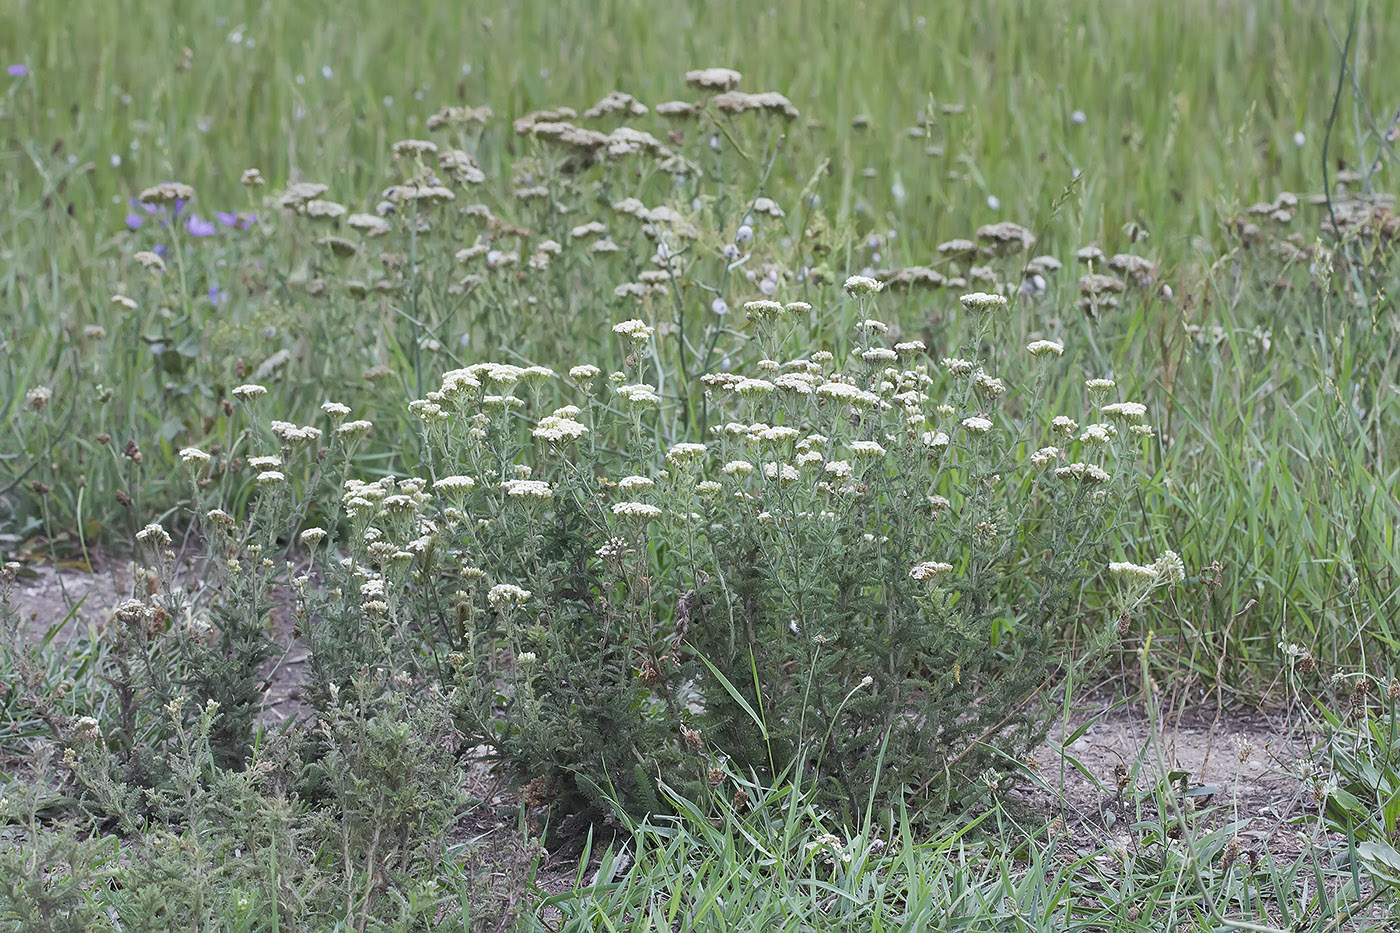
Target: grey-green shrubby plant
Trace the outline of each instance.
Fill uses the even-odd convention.
[[[626,367],[607,375],[585,362],[561,376],[546,367],[487,362],[448,371],[437,388],[411,403],[427,458],[420,477],[346,480],[325,524],[300,532],[314,562],[296,581],[299,618],[314,651],[312,695],[323,710],[360,670],[383,668],[409,685],[441,688],[469,745],[488,745],[535,799],[569,813],[655,810],[657,779],[703,791],[724,759],[776,775],[802,757],[823,796],[854,812],[871,793],[940,801],[999,756],[1022,754],[1044,731],[1039,699],[1050,682],[1076,664],[1049,651],[1058,635],[1085,613],[1102,615],[1091,661],[1153,588],[1184,580],[1184,567],[1171,551],[1150,565],[1116,560],[1121,507],[1150,431],[1141,403],[1110,401],[1113,381],[1092,378],[1072,415],[1048,410],[1061,343],[1037,339],[1023,351],[1028,384],[1017,392],[988,371],[1006,298],[979,292],[963,296],[961,313],[979,321],[969,352],[934,364],[921,340],[894,341],[876,315],[877,280],[854,276],[845,285],[860,317],[845,366],[826,349],[788,356],[784,344],[819,345],[821,317],[805,302],[752,301],[745,306],[761,354],[752,375],[717,371],[702,379],[713,425],[708,443],[672,433],[685,420],[666,416],[679,403],[660,394],[668,351],[656,325],[634,317],[613,325]],[[368,429],[331,401],[332,438]],[[253,512],[288,492],[285,474],[263,480]],[[288,436],[321,429],[280,425],[275,432],[287,454]],[[1120,592],[1106,600],[1093,586],[1111,575]]]

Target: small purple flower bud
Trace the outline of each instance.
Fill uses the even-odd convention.
[[[128,229],[133,231],[139,229],[145,220],[141,214],[133,213],[129,213],[125,215],[125,223]]]
[[[215,213],[215,217],[220,224],[227,227],[236,227],[239,219],[236,212],[228,212],[220,211]]]
[[[7,74],[12,77],[24,77],[30,74],[28,67],[23,64],[12,64],[7,67]]]

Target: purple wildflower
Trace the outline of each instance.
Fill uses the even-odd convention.
[[[186,223],[186,228],[190,235],[196,237],[207,237],[216,235],[218,231],[217,226],[213,221],[208,221],[201,218],[198,214],[192,213],[189,217]]]
[[[12,77],[24,77],[30,74],[28,67],[23,64],[12,64],[7,67],[7,74]]]
[[[228,296],[228,293],[218,287],[217,283],[209,285],[208,296],[212,304],[217,307],[224,303]]]
[[[140,214],[132,212],[125,215],[125,223],[129,230],[136,230],[140,228],[144,221],[144,217]]]
[[[163,244],[156,244],[152,249],[153,252],[163,257],[169,254],[168,248]]]
[[[257,219],[255,214],[240,214],[236,212],[225,212],[221,211],[214,214],[217,221],[224,226],[241,230],[251,229]]]

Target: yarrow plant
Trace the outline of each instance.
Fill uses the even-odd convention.
[[[324,586],[302,591],[300,612],[314,648],[312,694],[327,699],[350,687],[355,671],[389,662],[408,679],[441,689],[468,744],[489,747],[501,766],[563,814],[588,815],[617,803],[638,815],[662,807],[656,779],[704,794],[721,765],[774,773],[802,764],[801,778],[827,800],[853,813],[874,787],[883,797],[900,787],[936,810],[952,804],[964,777],[980,773],[994,754],[1021,754],[1042,736],[1045,722],[1040,696],[1072,664],[1049,650],[1068,617],[1140,609],[1154,588],[1180,583],[1185,571],[1169,551],[1146,576],[1110,560],[1125,489],[1137,479],[1146,406],[1107,400],[1111,387],[1092,381],[1082,405],[1068,413],[1046,410],[1045,399],[1058,396],[1057,342],[1033,343],[994,374],[979,349],[1001,330],[998,302],[975,296],[962,304],[979,309],[977,339],[937,365],[923,341],[893,341],[877,310],[881,290],[858,281],[844,285],[861,322],[848,334],[797,336],[798,328],[773,326],[795,312],[762,298],[747,305],[752,335],[763,353],[750,370],[704,374],[704,406],[713,422],[703,436],[666,437],[678,399],[661,395],[669,337],[637,318],[610,326],[635,352],[604,382],[599,367],[579,362],[564,377],[545,367],[485,362],[451,370],[407,408],[421,421],[426,454],[420,475],[363,480],[347,474],[320,524],[301,533]],[[258,461],[258,497],[287,514],[305,514],[317,484],[293,488],[290,465],[306,446],[341,434],[351,413],[330,405],[334,435],[275,421],[265,427],[281,450]],[[847,360],[787,343],[801,338],[852,344]],[[1101,577],[1127,586],[1126,607],[1096,600]],[[256,426],[258,385],[235,389]]]

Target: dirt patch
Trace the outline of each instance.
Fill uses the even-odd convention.
[[[1207,829],[1239,822],[1238,836],[1244,844],[1254,843],[1278,854],[1298,848],[1296,834],[1288,830],[1290,820],[1304,812],[1305,800],[1298,777],[1298,765],[1319,737],[1307,733],[1285,715],[1244,707],[1199,707],[1183,712],[1151,715],[1141,702],[1120,701],[1109,695],[1096,695],[1075,706],[1052,730],[1049,740],[1033,755],[1039,784],[1022,795],[1035,807],[1060,812],[1071,835],[1088,845],[1100,845],[1148,812],[1155,816],[1154,790],[1165,789],[1169,797],[1186,810],[1210,810]]]

